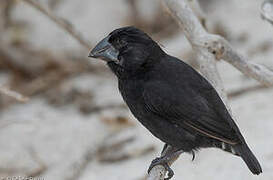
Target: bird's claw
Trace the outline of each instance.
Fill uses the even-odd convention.
[[[151,163],[148,169],[148,172],[149,174],[153,167],[154,167],[158,165],[162,165],[167,171],[168,173],[168,177],[163,180],[168,180],[172,178],[174,174],[173,170],[172,170],[168,164],[168,163],[164,158],[160,157],[161,158],[155,158]]]

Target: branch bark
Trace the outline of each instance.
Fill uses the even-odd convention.
[[[239,53],[222,37],[218,36],[217,35],[215,39],[212,38],[208,40],[207,44],[203,44],[208,48],[208,50],[214,54],[217,60],[223,59],[224,60],[232,65],[240,71],[245,75],[254,79],[266,86],[272,86],[273,84],[273,71],[265,66],[252,62],[250,60]],[[215,35],[211,35],[209,36],[213,36]]]
[[[180,1],[176,0],[163,0],[171,12],[171,13],[181,26],[186,36],[194,48],[201,49],[207,49],[214,58],[214,59],[219,60],[223,59],[224,60],[232,65],[244,74],[250,77],[267,86],[273,86],[273,71],[265,66],[252,62],[250,60],[239,53],[222,37],[217,35],[210,34],[207,32],[205,30],[197,20],[196,16],[194,15],[185,0]]]
[[[210,82],[214,86],[224,102],[228,107],[227,100],[226,93],[225,93],[223,84],[217,69],[216,66],[217,54],[213,53],[210,48],[209,43],[212,39],[215,40],[219,36],[208,34],[190,7],[186,0],[162,0],[168,8],[171,14],[174,18],[179,24],[185,35],[191,44],[196,56],[199,65],[200,71]]]
[[[0,94],[3,94],[16,100],[20,102],[24,102],[23,103],[29,100],[29,98],[25,96],[24,96],[21,94],[17,92],[13,91],[8,88],[4,86],[0,86]]]
[[[261,6],[261,15],[262,19],[266,20],[267,21],[273,25],[273,0],[264,0],[264,1]]]

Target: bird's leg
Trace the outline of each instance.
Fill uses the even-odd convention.
[[[192,149],[191,154],[192,152],[192,161],[194,161],[195,157],[195,153]]]
[[[170,165],[183,151],[166,144],[165,144],[162,151],[161,156],[157,158],[152,161],[150,167],[149,165],[148,173],[150,172],[152,168],[158,165],[162,165],[168,172],[168,177],[164,180],[168,180],[172,178],[174,174],[173,170],[170,167]]]
[[[168,149],[166,148],[172,147],[167,144],[164,144],[164,146],[161,152],[161,157],[164,153],[165,155],[165,151]]]

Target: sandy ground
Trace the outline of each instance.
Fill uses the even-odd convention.
[[[119,135],[124,136],[130,135],[136,137],[135,141],[125,147],[132,151],[147,146],[155,146],[155,150],[145,155],[114,163],[103,163],[93,156],[84,171],[74,179],[85,180],[101,179],[122,180],[139,180],[144,177],[151,160],[157,156],[161,150],[163,143],[156,139],[134,119],[128,110],[109,110],[89,115],[81,115],[73,106],[53,107],[39,96],[24,104],[18,104],[0,113],[0,175],[5,176],[8,169],[10,174],[19,175],[23,172],[35,172],[43,163],[47,168],[40,176],[48,180],[52,179],[65,180],[75,176],[78,166],[86,157],[86,153],[94,155],[97,148],[113,131],[101,121],[102,117],[110,117],[118,115],[128,116],[131,122],[135,122],[136,126],[121,131]],[[241,159],[216,149],[208,149],[200,151],[192,163],[190,155],[182,155],[173,166],[175,173],[174,179],[203,179],[262,180],[273,180],[273,143],[272,139],[273,119],[273,89],[267,89],[244,94],[236,98],[231,99],[230,103],[237,122],[250,147],[261,163],[264,173],[259,176],[253,176],[247,168]],[[273,53],[272,47],[273,41],[272,37],[273,27],[266,22],[261,20],[259,13],[261,1],[233,0],[223,3],[218,3],[214,6],[209,7],[208,21],[220,21],[225,25],[225,29],[232,38],[231,42],[242,53],[249,56],[253,61],[266,64],[273,67],[272,59]],[[124,25],[124,14],[128,13],[128,8],[122,0],[106,0],[102,1],[88,0],[82,0],[80,4],[72,0],[66,0],[66,3],[55,10],[57,14],[68,19],[90,40],[95,43],[113,29]],[[76,42],[42,15],[25,4],[20,4],[16,9],[16,18],[30,22],[34,27],[25,37],[38,48],[48,48],[54,52],[81,48]],[[95,93],[95,100],[98,104],[121,103],[122,99],[117,90],[117,81],[110,73],[106,72],[105,76],[95,76],[83,75],[71,80],[72,85]],[[219,70],[226,88],[228,92],[257,83],[253,80],[247,79],[231,66],[223,62],[219,62]],[[182,35],[178,34],[174,38],[161,42],[165,46],[164,50],[173,55],[182,56],[183,50],[190,48]],[[252,52],[262,45],[265,41],[271,45],[269,50],[261,52]],[[152,11],[152,3],[148,3],[146,12]],[[243,36],[247,37],[245,41],[239,39]]]

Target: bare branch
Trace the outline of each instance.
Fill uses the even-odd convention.
[[[53,14],[50,10],[45,8],[39,1],[33,0],[22,0],[25,2],[29,4],[38,10],[45,15],[54,22],[60,27],[67,32],[73,37],[83,46],[88,49],[92,48],[91,47],[91,43],[89,42],[84,38],[83,38],[82,34],[75,29],[72,25],[72,24],[68,22],[68,21]]]
[[[0,93],[1,93],[10,97],[11,97],[20,102],[25,102],[29,100],[29,98],[24,96],[21,94],[17,92],[11,90],[6,87],[2,86],[0,86]]]
[[[217,60],[223,59],[224,60],[232,65],[244,74],[249,77],[250,77],[267,86],[272,86],[273,84],[273,71],[270,69],[264,66],[250,61],[245,57],[239,53],[223,38],[219,36],[212,35],[208,35],[207,40],[203,45],[208,48],[209,51],[214,54]]]
[[[208,50],[212,56],[217,60],[223,59],[224,60],[232,65],[244,74],[254,79],[267,86],[273,85],[273,71],[268,68],[264,66],[250,61],[235,50],[223,37],[207,33],[204,28],[202,28],[195,15],[194,19],[191,13],[192,11],[186,3],[185,0],[179,2],[175,0],[173,1],[163,0],[167,5],[170,9],[172,14],[180,24],[186,36],[192,44],[193,48],[197,47],[199,50],[203,49],[204,51]],[[187,7],[188,8],[183,8],[183,12],[181,6]],[[204,74],[210,81],[211,79]],[[200,64],[201,69],[203,64]],[[214,66],[213,64],[210,66]],[[220,94],[222,93],[218,91]]]
[[[261,8],[261,15],[262,19],[266,20],[267,21],[273,25],[273,0],[266,0],[262,3]]]
[[[190,7],[193,11],[194,13],[197,17],[205,29],[206,27],[206,16],[202,8],[201,8],[198,0],[187,0],[188,3]]]
[[[164,180],[164,179],[166,175],[166,170],[162,165],[158,165],[154,167],[153,168],[148,175],[147,180]]]
[[[213,38],[206,31],[203,27],[198,19],[194,14],[192,10],[188,4],[185,0],[180,1],[176,0],[162,0],[169,9],[172,16],[174,17],[181,27],[187,38],[191,44],[195,52],[200,69],[201,73],[212,83],[226,104],[226,94],[220,77],[216,67],[216,59],[214,54],[209,51],[207,47],[199,45],[205,44],[208,39]]]
[[[158,165],[154,167],[153,168],[149,173],[147,179],[148,180],[165,180],[166,173],[166,169],[161,165]],[[178,159],[181,154],[180,152],[179,154],[173,157],[168,163],[169,167],[170,166]],[[171,146],[167,146],[167,148],[161,153],[161,157],[165,156],[168,152],[170,148],[171,150]]]

